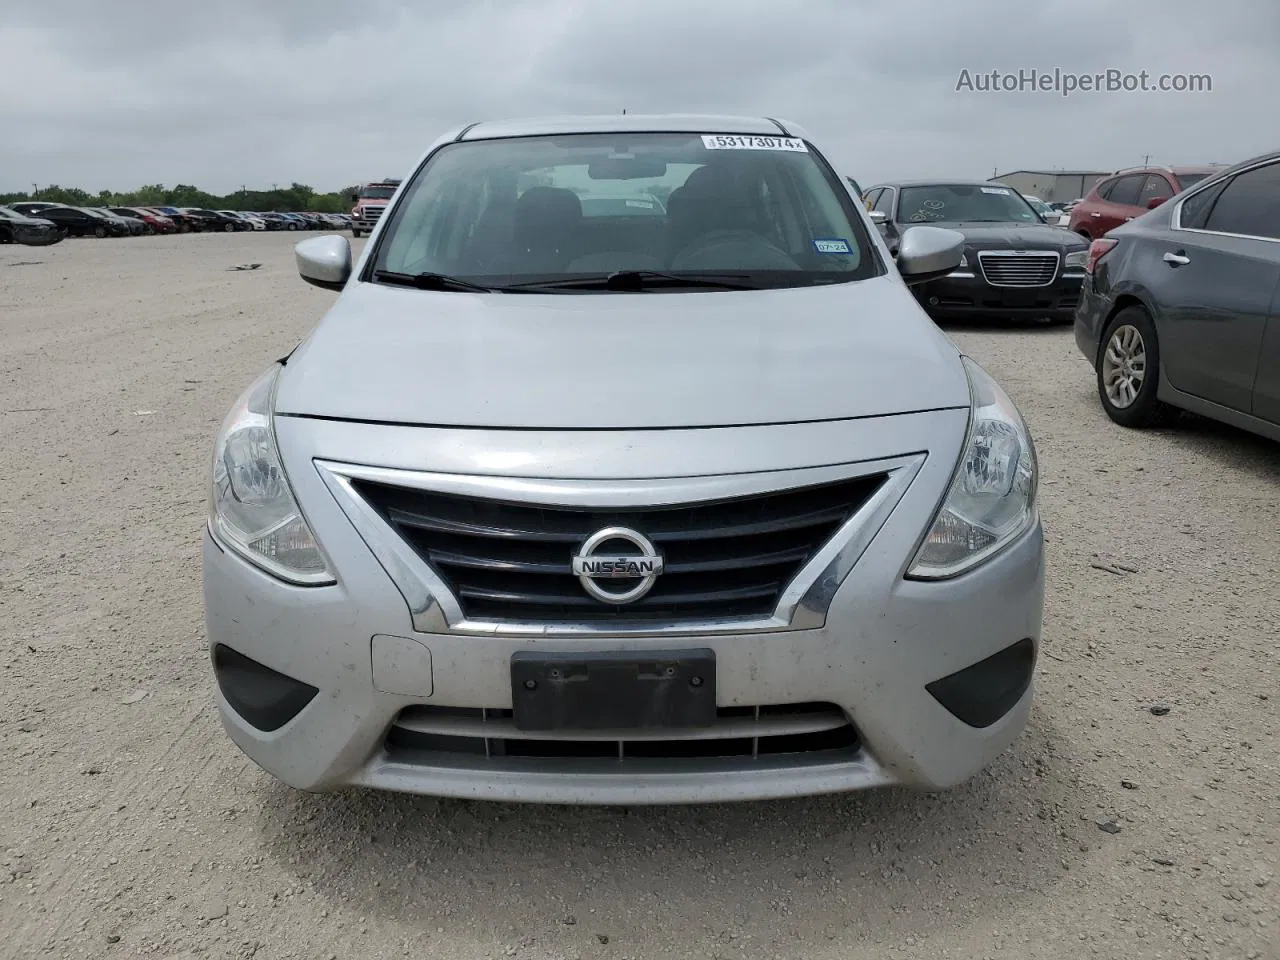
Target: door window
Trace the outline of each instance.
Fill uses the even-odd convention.
[[[1146,178],[1140,191],[1137,204],[1145,208],[1150,201],[1157,198],[1167,200],[1173,195],[1174,190],[1165,178],[1157,174],[1149,174]]]
[[[1132,175],[1123,177],[1116,181],[1107,197],[1110,202],[1121,205],[1138,206],[1138,197],[1145,179],[1145,175]]]
[[[1280,239],[1280,163],[1274,163],[1238,174],[1223,189],[1208,214],[1204,227],[1209,231],[1275,239]]]

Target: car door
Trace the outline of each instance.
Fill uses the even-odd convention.
[[[1160,337],[1162,373],[1174,388],[1242,413],[1275,409],[1277,386],[1274,379],[1274,342],[1267,343],[1272,353],[1264,377],[1260,358],[1280,279],[1280,161],[1251,168],[1181,200],[1166,239],[1148,244],[1151,261],[1143,269],[1156,310]],[[1262,400],[1255,405],[1255,392]]]
[[[1104,198],[1090,214],[1092,236],[1096,238],[1132,219],[1136,215],[1138,208],[1138,198],[1146,177],[1145,173],[1120,177],[1111,187]]]
[[[51,221],[61,228],[77,235],[83,232],[84,226],[77,212],[66,208],[51,208],[41,213],[42,217]]]
[[[1259,360],[1255,381],[1252,412],[1254,416],[1280,427],[1280,287],[1276,288],[1259,355]],[[1280,249],[1280,240],[1276,245]]]

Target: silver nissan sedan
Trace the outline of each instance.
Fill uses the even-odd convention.
[[[341,294],[305,342],[258,377],[231,410],[216,439],[203,567],[207,630],[218,705],[227,733],[252,760],[281,781],[312,792],[359,786],[442,796],[559,803],[682,803],[782,797],[897,785],[942,789],[972,777],[1012,743],[1027,722],[1042,621],[1044,568],[1035,448],[1020,414],[1001,388],[927,319],[908,288],[957,269],[963,237],[933,226],[910,227],[893,260],[858,199],[803,129],[771,118],[625,115],[475,123],[441,137],[403,181],[356,263],[345,236],[317,236],[295,248],[303,279]]]

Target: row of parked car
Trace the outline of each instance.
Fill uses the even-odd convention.
[[[0,243],[19,243],[31,245],[46,245],[70,237],[111,237],[200,232],[340,230],[350,228],[350,215],[307,212],[254,212],[166,206],[145,207],[139,206],[85,207],[41,201],[23,201],[0,207]]]

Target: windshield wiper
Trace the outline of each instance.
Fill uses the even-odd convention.
[[[373,273],[373,279],[380,282],[414,287],[419,289],[441,291],[495,292],[501,288],[489,287],[441,274],[428,272],[412,274],[383,270],[378,270]]]
[[[535,281],[512,284],[499,288],[505,291],[524,291],[546,289],[597,289],[631,291],[639,291],[654,287],[693,287],[729,290],[752,290],[761,289],[760,284],[751,282],[748,274],[728,273],[675,274],[649,270],[619,270],[604,275],[556,280]]]

